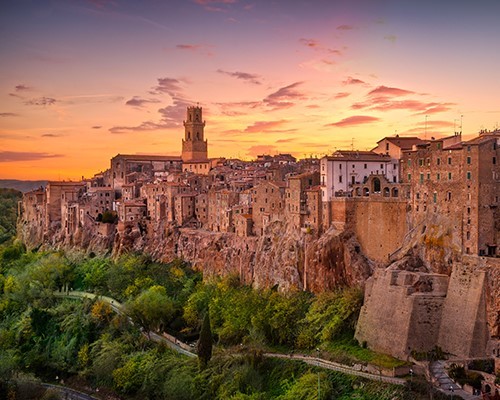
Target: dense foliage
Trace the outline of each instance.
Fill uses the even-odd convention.
[[[0,244],[4,243],[11,239],[15,235],[16,229],[17,211],[18,201],[20,201],[22,197],[22,193],[16,190],[0,188]]]
[[[112,389],[128,397],[138,396],[146,399],[317,399],[318,384],[323,398],[391,399],[404,397],[405,388],[375,383],[329,371],[319,370],[298,362],[265,358],[261,354],[266,349],[273,348],[287,351],[320,347],[324,349],[348,337],[353,348],[352,331],[361,303],[361,290],[355,289],[323,294],[316,297],[304,292],[279,293],[275,290],[256,290],[241,284],[235,276],[203,283],[201,275],[179,260],[166,264],[159,264],[142,255],[128,255],[114,260],[106,257],[84,257],[80,254],[64,253],[27,253],[18,242],[0,251],[0,383],[0,399],[8,391],[10,379],[21,373],[31,373],[45,380],[78,376],[92,386]],[[201,370],[197,361],[174,353],[163,345],[154,344],[138,329],[166,331],[191,342],[196,341],[209,308],[211,335],[217,345],[211,359],[207,357]],[[114,313],[109,302],[102,298],[73,300],[55,295],[69,289],[92,292],[111,297],[123,303],[127,317]],[[129,324],[128,315],[135,323]]]

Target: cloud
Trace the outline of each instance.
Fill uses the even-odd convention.
[[[397,36],[395,35],[386,35],[385,37],[384,35],[384,40],[387,40],[393,43],[395,43],[397,40]]]
[[[201,53],[210,56],[214,54],[208,49],[213,47],[213,46],[201,44],[191,44],[187,43],[189,44],[179,44],[174,47],[179,50],[188,51]]]
[[[45,159],[49,158],[53,158],[62,157],[62,155],[58,154],[53,154],[41,152],[24,152],[4,151],[0,151],[0,162],[7,162],[28,161],[32,161]]]
[[[146,99],[138,97],[139,96],[135,96],[131,99],[129,100],[124,104],[131,106],[138,107],[142,107],[145,105],[153,103],[158,103],[161,101],[157,99]]]
[[[285,139],[280,139],[275,142],[276,144],[283,143],[287,143],[292,142],[296,140],[296,138],[287,138]]]
[[[225,6],[233,4],[237,2],[237,0],[194,0],[194,4],[195,3],[204,7],[206,11],[219,12],[223,12],[227,11],[227,9],[219,7],[216,5],[221,5]]]
[[[255,157],[262,154],[267,154],[276,153],[277,151],[277,147],[273,145],[256,145],[249,148],[248,149],[246,154],[249,156],[254,157]]]
[[[417,114],[419,115],[434,114],[444,112],[451,110],[451,106],[457,105],[454,103],[429,103],[426,105],[426,109],[419,113]]]
[[[167,94],[172,98],[172,104],[163,108],[157,110],[161,117],[160,121],[156,122],[152,121],[147,121],[135,126],[115,126],[110,128],[108,132],[115,134],[120,134],[134,132],[139,132],[156,130],[173,128],[177,128],[181,126],[183,117],[185,116],[186,108],[194,103],[185,97],[183,88],[181,86],[182,81],[174,78],[159,78],[158,83],[149,93],[154,95]],[[149,101],[155,103],[161,101]],[[144,104],[139,101],[138,104]],[[133,104],[138,102],[131,102]]]
[[[370,96],[376,96],[374,95],[381,96],[404,96],[410,94],[414,94],[415,92],[403,89],[396,88],[384,86],[378,86],[378,87],[374,89],[367,94]]]
[[[48,106],[53,105],[56,103],[56,99],[48,97],[38,97],[40,98],[35,98],[25,101],[26,106],[27,105],[44,106]]]
[[[359,79],[348,76],[343,82],[342,81],[343,85],[356,85],[361,84],[363,85],[367,83]]]
[[[220,69],[217,70],[218,73],[227,75],[256,85],[260,85],[261,84],[259,75],[243,72],[237,71],[233,72],[227,71]]]
[[[340,99],[345,98],[349,96],[350,96],[351,93],[345,92],[341,92],[337,93],[334,97],[336,99]]]
[[[296,82],[281,88],[269,95],[263,100],[264,104],[268,106],[273,107],[273,110],[287,108],[292,107],[295,103],[291,100],[302,100],[306,98],[304,94],[295,89],[304,83],[302,82]]]
[[[250,125],[245,128],[244,132],[249,133],[264,132],[269,131],[288,122],[287,120],[281,120],[277,121],[258,121],[256,122],[252,125]]]
[[[33,88],[23,84],[18,84],[20,85],[16,85],[15,88],[16,91],[31,91]]]
[[[180,85],[181,81],[177,79],[173,78],[158,78],[158,85],[153,88],[150,94],[158,94],[165,93],[173,97],[174,97],[183,90]]]
[[[1,114],[0,112],[0,117],[15,117],[19,116],[19,114],[8,112],[2,112]]]
[[[343,25],[337,26],[336,30],[350,30],[354,29],[354,26],[345,24]]]
[[[318,41],[314,39],[310,39],[303,38],[299,39],[299,41],[306,46],[312,48],[316,48],[320,46]]]
[[[359,115],[358,116],[354,116],[348,117],[334,123],[328,124],[324,126],[346,127],[353,126],[375,122],[380,120],[380,119],[376,117]]]
[[[48,137],[53,138],[65,136],[61,134],[46,133],[44,134],[42,134],[41,137]]]
[[[91,129],[100,129],[103,127],[99,125],[94,125],[96,126],[92,126]]]

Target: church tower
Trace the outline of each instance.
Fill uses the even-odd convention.
[[[205,121],[202,120],[202,108],[197,106],[187,107],[187,116],[186,121],[183,122],[185,129],[185,137],[182,141],[182,162],[197,161],[206,161],[208,158],[208,145],[206,140],[204,140],[204,133]]]

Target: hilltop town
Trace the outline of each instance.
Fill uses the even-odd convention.
[[[263,155],[252,161],[209,157],[202,107],[188,107],[181,156],[115,155],[108,170],[80,182],[50,181],[46,187],[26,193],[20,205],[19,233],[28,246],[80,247],[90,251],[114,252],[144,251],[160,260],[183,258],[210,275],[237,274],[243,282],[286,290],[293,288],[318,292],[346,285],[366,285],[365,301],[358,324],[357,339],[372,348],[401,357],[439,347],[460,358],[495,356],[500,369],[500,131],[482,131],[474,139],[463,141],[461,132],[442,138],[423,139],[416,137],[393,136],[380,139],[371,151],[339,150],[325,157],[299,160],[289,154]]]

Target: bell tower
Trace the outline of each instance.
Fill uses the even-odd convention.
[[[187,115],[186,119],[183,123],[185,128],[185,136],[182,142],[182,162],[191,161],[206,161],[208,158],[208,145],[207,140],[204,140],[204,133],[205,121],[202,120],[202,108],[198,106],[187,107]]]

